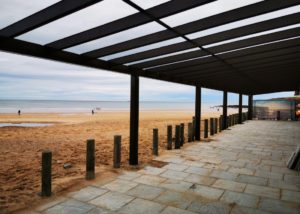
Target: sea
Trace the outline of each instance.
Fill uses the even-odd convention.
[[[93,109],[94,112],[101,111],[116,111],[130,111],[130,101],[74,101],[52,100],[0,100],[0,113],[17,113],[19,109],[23,113],[90,113]],[[140,101],[139,107],[141,111],[151,111],[155,110],[160,111],[194,111],[195,102],[174,102],[152,101]],[[202,113],[209,112],[213,112],[218,113],[222,111],[222,108],[214,107],[221,104],[215,104],[202,102]]]

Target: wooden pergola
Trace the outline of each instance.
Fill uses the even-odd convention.
[[[195,135],[196,140],[200,140],[201,96],[201,87],[209,88],[224,91],[223,102],[223,127],[226,127],[227,103],[227,92],[239,93],[239,121],[242,122],[242,95],[249,95],[249,105],[248,118],[252,119],[252,96],[258,94],[286,91],[293,91],[299,88],[300,82],[300,28],[298,27],[273,32],[217,45],[207,46],[212,44],[300,23],[300,13],[295,13],[223,31],[191,40],[187,35],[264,14],[295,6],[300,4],[300,0],[267,0],[204,18],[174,27],[170,26],[160,19],[216,1],[214,0],[172,0],[145,10],[131,0],[122,0],[139,12],[97,27],[42,45],[17,39],[16,37],[92,5],[101,2],[101,0],[63,0],[0,30],[0,50],[4,51],[84,66],[118,72],[131,75],[130,141],[130,164],[134,165],[138,164],[138,132],[139,110],[139,77],[150,78],[195,86],[196,93],[195,104],[196,131]],[[146,24],[151,22],[155,22],[164,27],[164,30],[80,54],[72,53],[66,49]],[[171,39],[182,38],[182,42],[151,49],[105,61],[99,58]]]

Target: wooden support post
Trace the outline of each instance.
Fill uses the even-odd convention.
[[[182,147],[185,142],[183,141],[185,141],[184,134],[184,123],[181,123],[180,126],[180,144]]]
[[[86,180],[90,180],[95,178],[95,140],[93,139],[88,139],[86,145]]]
[[[154,129],[153,130],[153,155],[158,156],[158,129],[156,128]]]
[[[218,130],[218,118],[214,118],[214,133],[217,134]]]
[[[204,138],[208,138],[208,119],[205,119],[204,122]]]
[[[132,165],[138,165],[138,139],[139,119],[139,77],[135,75],[131,75],[131,83],[130,104],[130,133],[129,158],[129,164]]]
[[[188,142],[192,142],[193,138],[192,140],[192,134],[193,124],[192,123],[188,123]]]
[[[213,136],[214,134],[214,119],[212,118],[210,118],[210,136]]]
[[[167,150],[172,150],[172,125],[168,125],[167,128]]]
[[[176,125],[175,132],[175,149],[180,149],[180,125]]]
[[[115,135],[114,138],[114,150],[113,163],[113,167],[116,168],[120,168],[121,162],[121,135]]]
[[[52,168],[52,152],[48,150],[46,150],[42,152],[42,164],[41,177],[42,175],[41,182],[41,196],[45,196],[47,197],[51,196],[52,190],[51,180]]]
[[[228,94],[227,91],[224,91],[223,94],[223,126],[222,124],[223,130],[224,130],[228,128],[228,122],[227,124],[228,119],[227,114],[227,98]]]

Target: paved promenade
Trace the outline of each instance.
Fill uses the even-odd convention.
[[[262,121],[249,121],[242,125],[237,125],[213,137],[211,142],[202,142],[186,143],[182,149],[178,150],[167,151],[155,160],[167,163],[161,168],[149,166],[136,172],[125,172],[112,181],[103,185],[95,183],[77,192],[70,193],[56,201],[39,206],[33,213],[45,213],[49,214],[70,213],[74,214],[85,213],[91,214],[104,213],[153,214],[157,213],[168,214],[215,213],[250,214],[279,213],[300,214],[300,177],[298,172],[286,168],[286,161],[292,152],[300,142],[300,122]]]

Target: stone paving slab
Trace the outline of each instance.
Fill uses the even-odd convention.
[[[192,185],[193,187],[193,183],[188,182],[184,181],[171,179],[168,179],[163,182],[159,184],[159,187],[161,187],[171,190],[180,191],[178,192],[183,192],[188,191],[191,187]]]
[[[268,211],[273,213],[284,214],[299,214],[300,209],[300,205],[298,202],[297,204],[293,203],[286,202],[279,200],[271,199],[267,198],[263,198],[260,202],[259,208],[263,210]]]
[[[60,213],[69,214],[83,214],[91,210],[96,207],[89,204],[78,201],[73,199],[70,199],[68,200],[50,208],[45,211],[46,214],[56,214]]]
[[[139,184],[139,185],[130,190],[125,194],[127,194],[131,196],[137,197],[139,198],[151,200],[159,196],[162,192],[166,191],[165,189],[152,186],[141,184]]]
[[[194,200],[194,197],[191,195],[189,195],[172,191],[167,191],[163,193],[158,197],[154,200],[157,202],[171,206],[183,209],[186,209],[190,203]]]
[[[137,198],[125,206],[121,208],[118,212],[120,213],[129,214],[157,214],[161,212],[164,208],[165,206],[161,204],[155,202]]]
[[[161,213],[162,214],[195,214],[195,213],[190,211],[177,208],[169,206],[168,207],[164,209]]]
[[[138,185],[138,183],[130,181],[119,179],[117,179],[113,181],[103,186],[103,187],[112,191],[115,191],[123,193],[129,190]]]
[[[269,179],[260,177],[245,175],[239,175],[236,180],[238,182],[249,184],[259,185],[263,186],[267,185],[268,181],[268,180]]]
[[[117,192],[109,192],[97,198],[96,198],[89,202],[89,203],[106,209],[114,211],[120,209],[120,208],[134,199],[134,197],[130,196]]]
[[[198,184],[209,186],[213,184],[216,180],[215,178],[204,176],[199,175],[195,174],[191,174],[183,180],[185,180],[185,181],[193,183]]]
[[[192,189],[190,191],[201,196],[202,197],[213,200],[218,200],[223,193],[225,191],[220,189],[205,186],[201,185],[194,185],[196,186]]]
[[[171,179],[182,180],[189,176],[189,174],[188,173],[172,170],[168,170],[159,175],[162,177]]]
[[[35,209],[24,213],[84,213],[95,214],[104,213],[108,214],[115,213],[139,213],[143,214],[150,213],[176,214],[207,213],[216,214],[220,213],[243,214],[292,213],[300,214],[300,176],[299,172],[287,169],[285,164],[292,151],[296,148],[300,141],[300,123],[292,122],[264,121],[251,121],[241,125],[235,126],[214,136],[211,142],[199,142],[186,144],[179,150],[166,151],[153,159],[168,162],[163,168],[148,166],[138,171],[122,171],[119,176],[103,184],[96,182],[76,192],[70,193],[62,197],[39,206]]]
[[[228,204],[220,202],[211,202],[205,203],[196,201],[192,203],[191,204],[188,208],[188,210],[193,212],[200,213],[217,214],[229,214],[231,209],[231,208]]]
[[[107,192],[108,190],[100,188],[89,186],[88,187],[81,189],[82,190],[70,194],[71,197],[77,200],[85,202],[89,201]]]
[[[235,192],[229,191],[225,191],[225,192],[220,200],[229,203],[235,203],[241,206],[256,208],[258,204],[259,198],[258,196],[249,195],[249,194]]]
[[[228,180],[218,179],[212,186],[212,187],[228,190],[239,192],[243,192],[246,186],[246,184]]]
[[[250,184],[249,184],[246,186],[245,193],[261,196],[277,199],[279,199],[280,195],[280,189],[276,188],[267,187],[254,185]]]

